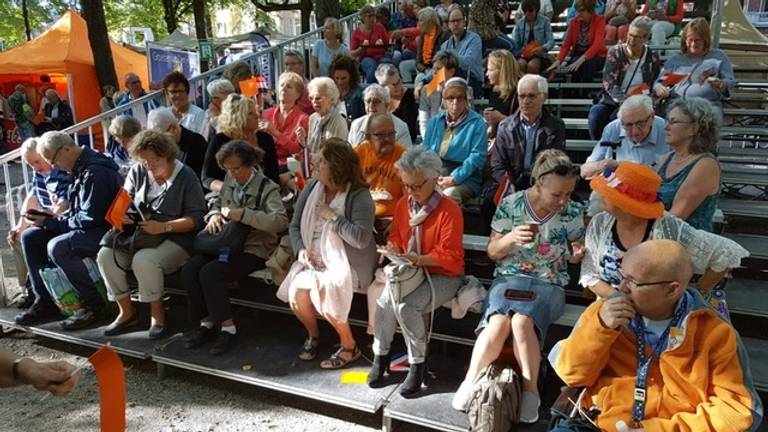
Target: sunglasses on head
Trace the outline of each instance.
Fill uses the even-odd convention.
[[[567,164],[569,165],[562,164],[564,165],[558,165],[551,169],[539,175],[538,178],[542,177],[549,174],[555,174],[559,176],[575,176],[580,174],[580,166],[573,164]]]

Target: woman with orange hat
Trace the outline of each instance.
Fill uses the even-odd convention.
[[[747,251],[734,241],[702,230],[695,229],[679,218],[664,211],[664,205],[659,195],[661,180],[658,174],[646,165],[627,161],[620,162],[615,171],[609,170],[591,180],[590,186],[603,200],[604,211],[594,217],[587,228],[586,241],[586,254],[582,263],[580,284],[601,297],[608,297],[619,284],[621,279],[618,272],[624,253],[632,247],[649,239],[669,239],[678,241],[688,250],[697,275],[702,275],[695,280],[700,291],[707,296],[729,269],[740,265],[741,259],[749,255]]]

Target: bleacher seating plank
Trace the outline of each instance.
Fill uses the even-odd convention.
[[[736,185],[768,186],[768,175],[764,174],[735,171],[726,171],[724,168],[721,174],[721,183],[725,184]]]
[[[741,216],[761,218],[768,218],[768,201],[762,201],[722,198],[718,202],[718,207],[722,210],[725,215],[732,216]]]
[[[763,236],[756,235],[742,234],[727,233],[723,236],[735,241],[750,252],[750,258],[768,259],[768,238]]]
[[[759,317],[768,317],[768,281],[760,280],[738,278],[734,278],[727,281],[725,288],[729,310],[732,314],[735,313]]]

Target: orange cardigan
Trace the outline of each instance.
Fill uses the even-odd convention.
[[[422,235],[421,244],[422,254],[428,255],[441,265],[427,268],[430,273],[451,276],[461,275],[464,271],[464,259],[463,236],[464,225],[462,212],[459,206],[449,198],[443,197],[438,205],[422,224]],[[398,202],[395,208],[392,227],[388,240],[406,251],[411,232],[409,221],[408,196],[403,196]]]
[[[590,47],[584,54],[587,60],[596,56],[605,58],[607,54],[607,50],[605,44],[605,18],[603,15],[592,15],[589,31]],[[581,28],[582,22],[580,17],[576,16],[571,21],[568,27],[566,35],[561,48],[558,54],[558,61],[562,62],[570,52],[572,46],[576,45],[578,35]]]

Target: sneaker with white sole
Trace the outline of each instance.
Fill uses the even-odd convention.
[[[471,394],[472,394],[472,384],[469,380],[464,380],[459,387],[456,392],[452,400],[452,407],[456,410],[466,412],[469,406]]]
[[[520,423],[536,423],[539,419],[540,398],[538,394],[528,391],[523,391],[520,408]]]

